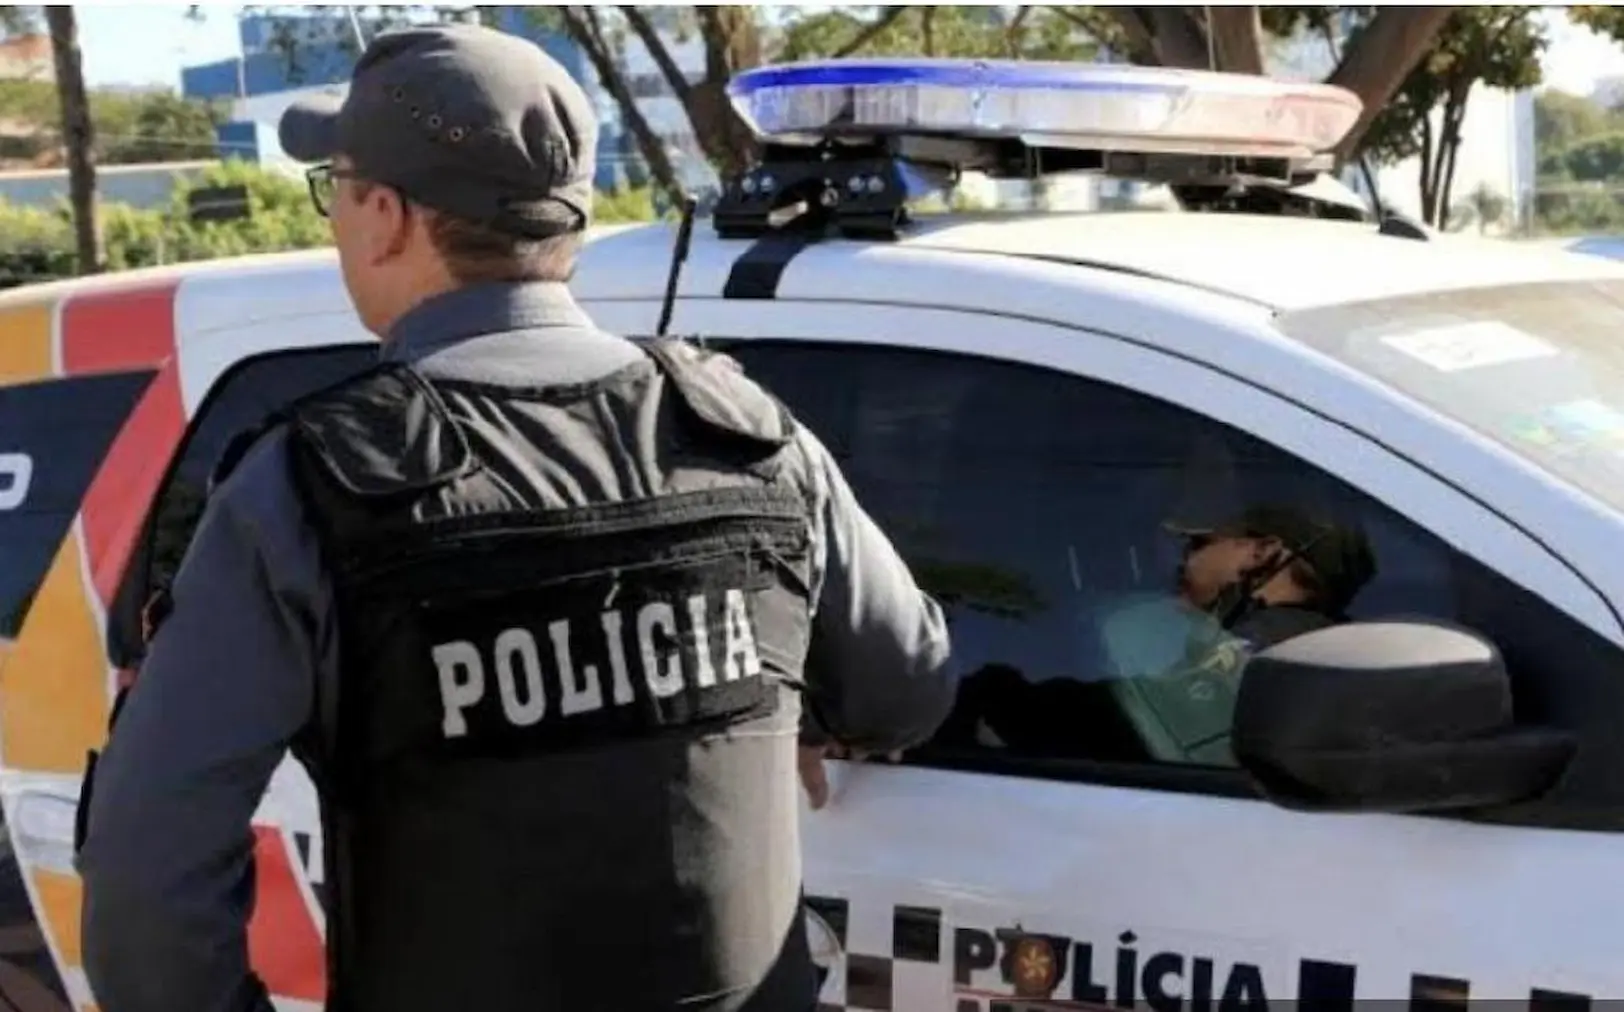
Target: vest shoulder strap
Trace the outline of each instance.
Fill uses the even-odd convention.
[[[691,417],[719,435],[763,457],[774,455],[792,441],[795,423],[789,412],[778,400],[746,376],[736,360],[677,339],[663,339],[644,345],[647,353],[673,385]]]
[[[359,497],[380,497],[423,492],[462,477],[476,469],[479,461],[439,394],[420,374],[404,363],[385,363],[345,382],[296,403],[287,411],[291,437],[313,456],[340,487]]]

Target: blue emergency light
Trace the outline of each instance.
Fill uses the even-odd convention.
[[[736,111],[761,139],[778,144],[815,143],[829,138],[934,137],[1018,141],[1040,148],[1305,160],[1334,148],[1358,120],[1363,107],[1355,94],[1335,86],[1279,81],[1257,76],[1104,64],[926,59],[841,59],[763,67],[737,75],[727,89]]]

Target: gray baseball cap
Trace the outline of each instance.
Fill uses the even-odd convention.
[[[319,162],[346,155],[358,176],[393,187],[411,201],[522,238],[541,238],[584,229],[590,218],[598,127],[594,109],[581,87],[561,65],[525,38],[474,25],[438,25],[381,32],[357,61],[347,97],[325,96],[290,105],[279,123],[282,149],[296,161]]]

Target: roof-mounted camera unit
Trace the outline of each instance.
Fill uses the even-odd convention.
[[[1250,188],[1285,190],[1301,187],[1331,167],[1330,152],[1358,120],[1363,107],[1355,94],[1334,86],[1285,82],[1246,75],[1100,64],[918,59],[843,59],[764,67],[738,75],[727,89],[734,108],[764,145],[760,162],[727,182],[715,210],[715,229],[727,238],[784,230],[893,238],[908,222],[908,201],[953,187],[964,172],[979,172],[996,179],[1035,179],[1059,173],[1089,172],[1231,197]]]

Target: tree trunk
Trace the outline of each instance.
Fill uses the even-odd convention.
[[[1444,126],[1439,146],[1442,169],[1439,181],[1440,228],[1446,228],[1449,219],[1458,152],[1462,141],[1462,131],[1469,92],[1469,83],[1466,87],[1452,89],[1446,100],[1443,115]]]
[[[706,54],[705,78],[690,89],[684,103],[698,142],[711,162],[724,177],[744,171],[750,165],[756,151],[756,137],[734,111],[726,93],[726,85],[738,72],[758,66],[762,61],[762,49],[756,10],[751,6],[718,5],[695,7]]]
[[[705,80],[693,86],[690,92],[687,110],[697,140],[707,157],[724,177],[744,171],[752,162],[756,148],[756,137],[735,113],[726,93],[726,81]]]
[[[1258,6],[1214,6],[1209,8],[1209,29],[1217,62],[1217,69],[1222,71],[1258,75],[1264,74],[1263,34]]]
[[[1174,6],[1119,9],[1127,13],[1137,12],[1138,19],[1148,27],[1158,61],[1162,66],[1190,69],[1211,69],[1213,55],[1209,48],[1207,34],[1185,8]]]
[[[1430,118],[1423,117],[1420,123],[1420,150],[1418,154],[1419,168],[1419,191],[1423,221],[1430,225],[1436,223],[1435,208],[1436,191],[1433,181],[1435,177],[1434,156]]]
[[[98,273],[105,268],[105,256],[99,214],[94,156],[94,131],[83,75],[74,9],[67,5],[46,5],[44,9],[52,45],[56,80],[69,173],[70,193],[80,274]]]
[[[1459,7],[1379,7],[1373,19],[1351,40],[1340,63],[1326,82],[1353,91],[1364,104],[1361,115],[1335,152],[1339,165],[1355,154],[1375,118],[1386,107],[1411,71],[1432,45],[1448,19]]]

